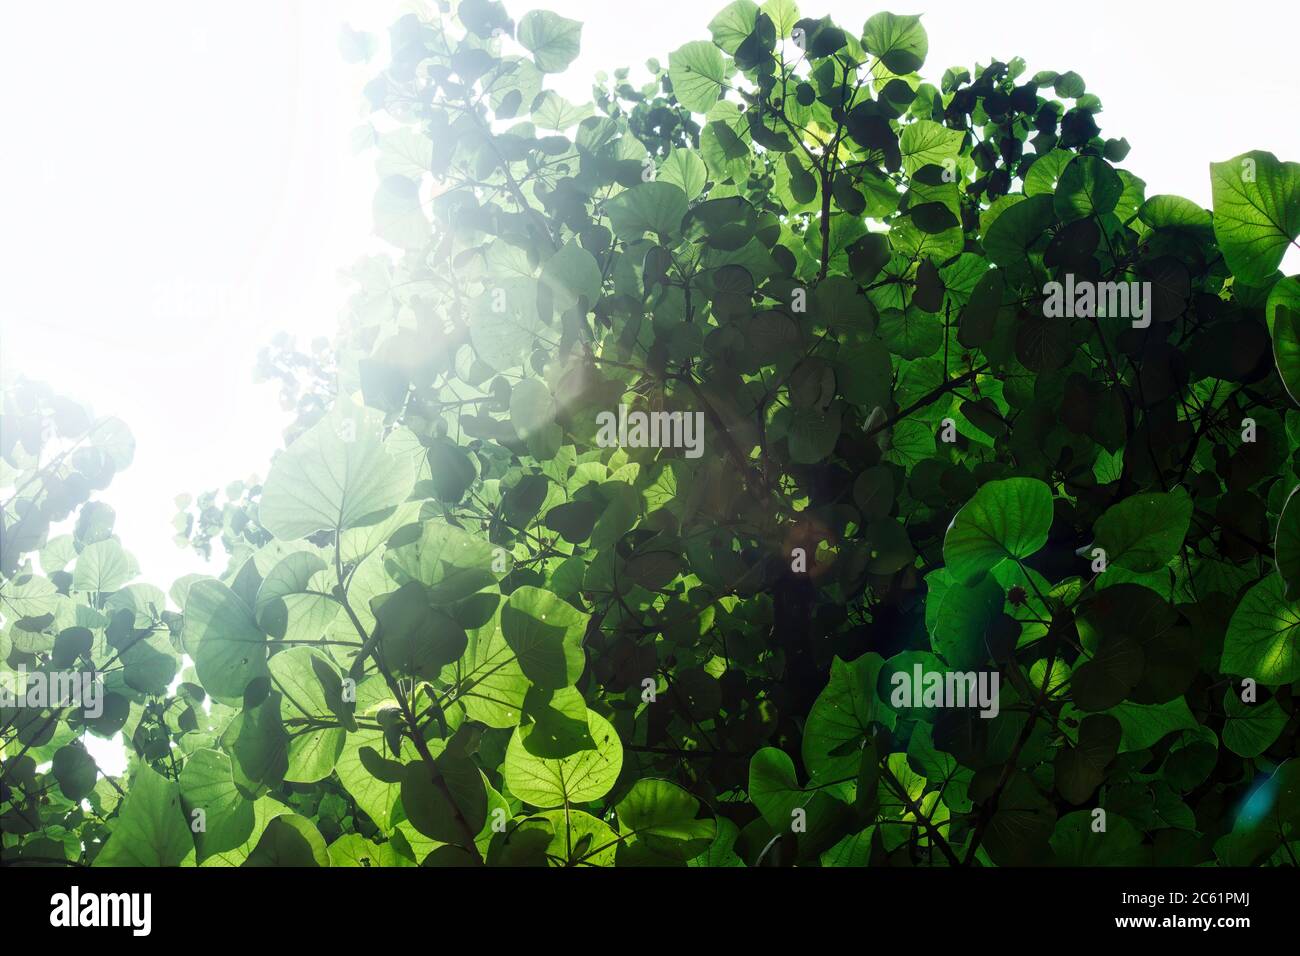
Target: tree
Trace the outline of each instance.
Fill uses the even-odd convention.
[[[1296,864],[1299,816],[1294,686],[1300,678],[1300,506],[1291,506],[1300,444],[1300,282],[1277,271],[1300,232],[1300,166],[1257,151],[1213,166],[1214,211],[1158,194],[1121,167],[1128,143],[1100,135],[1099,102],[1076,73],[1028,73],[1023,60],[945,72],[938,88],[919,77],[929,45],[919,18],[878,13],[857,33],[800,14],[791,0],[736,0],[637,87],[619,70],[577,105],[545,87],[577,57],[582,25],[542,10],[513,21],[500,2],[469,0],[429,21],[407,14],[391,28],[391,61],[365,90],[391,129],[380,134],[375,231],[397,251],[359,263],[355,299],[330,357],[268,359],[303,410],[299,431],[264,481],[206,501],[201,545],[220,535],[231,562],[221,577],[176,582],[177,617],[104,570],[111,537],[44,543],[44,521],[64,474],[35,464],[36,445],[5,446],[21,491],[6,507],[6,654],[10,665],[68,666],[70,649],[112,676],[133,758],[128,781],[98,780],[74,737],[107,729],[58,712],[53,738],[32,731],[32,709],[5,710],[5,858],[92,862],[396,865],[793,865]],[[336,393],[323,416],[318,369],[333,367]]]

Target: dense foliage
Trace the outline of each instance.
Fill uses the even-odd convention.
[[[4,411],[3,657],[9,669],[102,673],[107,696],[101,717],[74,706],[3,709],[4,861],[116,864],[747,865],[1295,864],[1300,838],[1296,689],[1300,676],[1300,458],[1300,282],[1277,271],[1300,232],[1300,166],[1258,151],[1212,166],[1214,211],[1158,194],[1121,167],[1128,143],[1099,134],[1100,103],[1076,73],[1028,73],[1022,60],[946,71],[937,87],[920,78],[928,40],[918,17],[873,14],[859,33],[799,14],[792,0],[736,0],[638,87],[620,70],[578,105],[545,88],[578,55],[581,24],[542,10],[514,20],[493,0],[464,0],[453,13],[404,17],[391,28],[391,61],[365,91],[380,116],[375,229],[397,252],[360,263],[353,305],[330,354],[268,353],[263,364],[303,414],[263,485],[234,486],[181,516],[181,540],[230,554],[224,576],[177,580],[169,595],[139,583],[95,491],[131,458],[125,433],[30,385],[10,390]],[[626,409],[703,417],[702,447],[609,447],[600,417]],[[998,679],[984,708],[897,690],[929,673]],[[131,756],[124,779],[103,777],[79,738],[122,732]],[[1121,283],[1135,298],[1087,305],[1073,291]]]

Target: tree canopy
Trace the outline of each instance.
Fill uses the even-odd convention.
[[[392,251],[357,263],[353,299],[331,347],[305,356],[285,346],[263,358],[301,414],[264,480],[181,502],[179,541],[229,557],[224,574],[143,585],[99,494],[132,457],[128,430],[28,382],[4,394],[0,659],[7,674],[97,674],[103,706],[0,705],[4,861],[109,865],[1295,865],[1300,833],[1295,689],[1300,678],[1300,280],[1278,270],[1300,233],[1300,165],[1258,150],[1210,166],[1214,209],[1159,193],[1122,167],[1129,143],[1100,133],[1101,102],[1076,72],[1032,72],[1020,58],[922,78],[929,42],[920,17],[879,13],[851,26],[803,15],[792,0],[736,0],[668,56],[597,79],[590,102],[574,103],[547,86],[580,52],[582,24],[541,9],[514,19],[501,2],[466,0],[428,18],[409,13],[391,26],[389,61],[366,87],[379,174],[373,223]],[[599,441],[600,417],[621,410],[701,420],[702,455],[662,442]],[[128,773],[104,776],[81,740],[123,735]]]

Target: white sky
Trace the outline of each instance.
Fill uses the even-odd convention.
[[[118,512],[118,534],[143,565],[143,578],[163,588],[201,563],[171,543],[172,498],[265,471],[286,422],[274,386],[251,385],[255,354],[277,329],[309,338],[331,334],[346,293],[334,273],[368,250],[373,161],[351,154],[350,133],[364,120],[358,92],[372,69],[344,64],[337,48],[341,23],[383,34],[401,3],[389,0],[47,2],[7,0],[0,16],[0,114],[6,122],[0,165],[0,366],[6,376],[21,372],[126,420],[138,439],[135,463],[102,495]],[[1294,52],[1300,4],[1257,0],[1236,7],[1196,2],[1051,2],[997,12],[971,0],[920,0],[884,5],[827,0],[803,9],[855,30],[878,9],[925,13],[931,51],[923,74],[936,83],[947,66],[1024,56],[1030,69],[1076,70],[1104,103],[1103,132],[1128,138],[1133,148],[1124,165],[1148,182],[1148,194],[1172,191],[1209,206],[1208,164],[1257,147],[1300,161],[1299,85]],[[593,72],[661,57],[686,40],[708,38],[707,23],[724,2],[552,0],[540,5],[584,22],[583,55],[558,90],[584,99]],[[528,6],[508,3],[516,20]]]

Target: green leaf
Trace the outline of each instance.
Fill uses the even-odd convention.
[[[708,28],[716,45],[729,55],[734,55],[736,51],[754,30],[760,8],[751,0],[734,0],[710,21]]]
[[[116,539],[107,539],[86,546],[77,558],[73,576],[72,586],[74,590],[93,592],[112,592],[122,587],[139,573],[138,565]]]
[[[463,628],[446,612],[432,606],[425,586],[417,581],[409,581],[396,591],[372,600],[372,610],[375,615],[379,649],[386,664],[399,674],[420,676],[430,680],[436,679],[444,666],[457,660],[467,648],[467,637]]]
[[[1122,703],[1142,678],[1146,659],[1140,643],[1130,631],[1118,630],[1104,634],[1089,660],[1079,664],[1071,677],[1071,691],[1075,705],[1081,710],[1102,711]],[[1135,586],[1122,584],[1117,588],[1127,588]]]
[[[584,300],[589,310],[600,296],[601,288],[601,269],[594,257],[577,243],[571,241],[549,258],[542,269],[541,282],[551,290],[555,307],[560,313],[574,308],[580,300]]]
[[[1104,160],[1093,156],[1078,156],[1066,165],[1060,176],[1054,199],[1054,210],[1063,223],[1084,217],[1104,215],[1114,210],[1123,191],[1123,184],[1115,170]]]
[[[39,618],[47,614],[53,615],[59,604],[59,598],[54,584],[46,578],[31,574],[21,574],[0,582],[0,607],[6,608],[6,618],[11,614],[16,621],[26,618]]]
[[[1252,678],[1266,685],[1275,686],[1292,682],[1300,676],[1300,605],[1284,598],[1281,578],[1277,575],[1268,575],[1247,591],[1232,616],[1225,636],[1220,668],[1223,673]]]
[[[691,41],[669,54],[669,76],[674,96],[683,107],[695,113],[706,114],[721,95],[725,79],[723,55],[715,45],[708,41]]]
[[[513,651],[506,642],[498,623],[496,618],[470,634],[467,652],[462,659],[460,685],[462,689],[458,698],[470,718],[495,728],[510,728],[519,723],[530,682],[521,669]]]
[[[989,821],[984,843],[989,858],[999,866],[1026,865],[1050,856],[1050,840],[1056,820],[1055,810],[1025,773],[1014,773],[999,795],[997,809]]]
[[[898,15],[882,12],[869,17],[864,27],[863,44],[868,52],[879,58],[892,73],[902,75],[918,71],[923,64],[928,53],[928,37],[918,15]]]
[[[1234,276],[1242,282],[1256,286],[1269,278],[1278,267],[1288,246],[1300,236],[1300,163],[1279,161],[1271,152],[1251,151],[1225,162],[1211,164],[1214,232],[1225,259]]]
[[[435,760],[443,785],[436,783],[428,766],[421,760],[407,764],[400,786],[402,805],[410,822],[420,833],[442,842],[464,844],[466,827],[475,834],[481,828],[487,812],[487,795],[480,771],[468,757],[452,753],[450,748]]]
[[[327,847],[331,867],[411,867],[416,865],[414,861],[405,856],[399,851],[395,842],[375,843],[356,833],[345,833]]]
[[[1190,497],[1180,488],[1170,493],[1138,493],[1110,507],[1097,521],[1094,527],[1095,545],[1105,550],[1108,563],[1139,572],[1155,571],[1167,565],[1180,551],[1189,526],[1193,507]]]
[[[183,637],[186,649],[194,659],[196,672],[205,689],[215,697],[231,700],[240,698],[251,681],[268,675],[266,637],[257,624],[253,612],[241,598],[219,581],[204,578],[190,587],[184,608]]]
[[[1226,719],[1222,733],[1223,742],[1232,752],[1247,758],[1256,758],[1272,745],[1288,722],[1288,715],[1283,711],[1275,698],[1259,703],[1248,704],[1242,701],[1237,691],[1230,687],[1225,693],[1224,704]]]
[[[1068,71],[1057,76],[1053,84],[1053,88],[1057,95],[1065,98],[1078,99],[1083,96],[1086,90],[1086,86],[1081,76],[1073,71]]]
[[[1170,701],[1160,704],[1142,704],[1131,702],[1124,702],[1108,710],[1107,714],[1118,720],[1122,728],[1122,737],[1119,749],[1120,753],[1146,749],[1170,734],[1182,730],[1194,730],[1199,726],[1189,709],[1184,698],[1178,697]]]
[[[985,229],[984,248],[992,263],[1008,268],[1021,268],[1028,252],[1057,221],[1053,197],[1045,194],[1029,198],[1010,206]]]
[[[270,658],[269,669],[274,685],[284,696],[286,718],[304,717],[317,722],[335,723],[334,709],[319,674],[332,674],[339,680],[333,666],[317,650],[300,645],[278,653]],[[297,783],[312,783],[326,778],[332,773],[346,738],[346,731],[342,726],[315,728],[295,728],[289,748],[289,760],[284,779]],[[341,706],[341,701],[336,695],[335,706]]]
[[[865,520],[869,521],[887,516],[893,506],[895,497],[894,478],[888,466],[874,466],[861,472],[855,481],[853,491],[854,501]]]
[[[60,748],[54,753],[51,770],[63,794],[71,801],[78,802],[93,791],[99,774],[97,764],[79,741],[75,741]]]
[[[558,505],[547,512],[545,519],[546,527],[556,531],[568,542],[578,544],[589,538],[602,511],[601,505],[596,502],[588,500],[575,500]]]
[[[588,711],[588,727],[596,749],[578,751],[561,759],[542,758],[528,752],[518,729],[512,734],[501,769],[507,786],[514,796],[533,806],[544,808],[592,802],[604,796],[613,786],[621,770],[623,762],[623,747],[617,733],[607,720],[593,711]]]
[[[399,127],[394,130],[381,134],[379,138],[380,153],[376,163],[376,172],[382,178],[394,175],[404,177],[417,182],[431,169],[433,150],[429,138],[408,127]]]
[[[839,802],[822,789],[803,790],[798,784],[793,761],[784,751],[771,747],[764,747],[755,753],[750,760],[748,790],[750,800],[759,811],[767,825],[778,834],[791,832],[797,810],[805,810],[809,833],[815,833],[822,829],[828,821],[833,819]]]
[[[799,10],[795,0],[765,0],[760,9],[762,13],[767,15],[772,21],[778,38],[783,38],[791,36],[792,31],[799,18]]]
[[[1300,405],[1300,307],[1291,307],[1281,304],[1274,306],[1270,297],[1270,317],[1274,356],[1279,376],[1293,402]]]
[[[418,181],[399,175],[391,175],[382,179],[376,190],[372,205],[375,234],[392,245],[405,250],[416,250],[426,245],[432,237],[432,227],[424,208]]]
[[[95,448],[107,457],[115,470],[119,472],[125,469],[132,463],[135,449],[135,440],[129,428],[122,420],[115,417],[107,417],[96,422],[89,433],[93,438]]]
[[[523,351],[544,340],[546,327],[537,314],[537,283],[530,279],[516,280],[499,282],[473,303],[470,336],[474,351],[478,358],[493,370],[505,371],[518,366]]]
[[[1288,850],[1278,856],[1289,861],[1293,852],[1294,835],[1300,823],[1300,801],[1296,798],[1300,790],[1300,762],[1293,758],[1284,761],[1252,790],[1237,814],[1231,833],[1219,839],[1214,848],[1220,864],[1227,866],[1249,866],[1262,864],[1276,851],[1282,839],[1289,839]]]
[[[957,161],[964,134],[958,130],[953,130],[931,120],[921,120],[904,127],[899,137],[899,147],[902,157],[904,169],[908,176],[912,176],[921,168],[928,165],[942,166],[945,160]]]
[[[621,193],[605,206],[615,236],[627,240],[640,239],[647,232],[672,238],[680,233],[681,222],[687,211],[687,196],[682,187],[663,179],[641,183]],[[697,159],[700,166],[702,176],[703,164]]]
[[[713,819],[697,819],[700,807],[699,801],[681,787],[664,780],[645,778],[637,781],[615,809],[622,833],[632,836],[652,852],[669,859],[684,862],[706,851],[712,843],[717,832]]]
[[[517,30],[517,38],[521,45],[532,53],[538,69],[545,73],[561,73],[577,58],[580,51],[582,23],[558,15],[549,11],[534,10],[527,13],[520,19]]]
[[[326,867],[330,865],[330,860],[324,839],[313,822],[300,814],[288,813],[274,817],[268,824],[258,843],[245,862],[244,866],[293,867]]]
[[[1158,195],[1148,198],[1139,209],[1139,217],[1142,222],[1154,229],[1164,228],[1211,229],[1213,224],[1212,214],[1192,201],[1176,195]]]
[[[919,768],[925,777],[943,788],[943,803],[954,811],[967,812],[973,805],[967,794],[975,773],[963,766],[950,754],[936,748],[933,741],[933,732],[928,724],[921,723],[916,726],[908,745],[908,756]],[[866,766],[864,754],[863,776],[859,782],[859,804],[864,800],[863,787],[872,778],[879,776],[878,770]]]
[[[1297,498],[1298,487],[1289,494],[1278,521],[1274,545],[1274,550],[1278,573],[1284,585],[1283,593],[1286,600],[1295,600],[1300,597],[1300,499]]]
[[[944,561],[954,580],[968,585],[977,582],[983,574],[1006,559],[1020,559],[1030,556],[1045,544],[1053,515],[1052,492],[1044,482],[1029,478],[1011,478],[988,482],[980,487],[973,498],[957,512],[945,535],[943,549]]]
[[[802,739],[802,759],[815,780],[833,780],[851,776],[856,771],[866,736],[874,722],[893,728],[896,719],[894,713],[882,704],[876,693],[877,678],[884,661],[877,653],[866,653],[847,663],[837,656],[832,659],[830,680],[817,698],[809,712]]]
[[[282,697],[278,692],[271,692],[262,702],[235,715],[220,737],[221,747],[232,757],[232,772],[235,783],[250,799],[261,796],[284,781],[289,765],[288,755],[291,738],[284,725],[281,713]]]
[[[1300,314],[1300,276],[1293,276],[1280,279],[1274,283],[1269,291],[1265,307],[1265,319],[1271,331],[1274,327],[1276,315],[1280,309],[1285,308],[1289,309],[1293,316]],[[1292,393],[1293,400],[1296,393]]]
[[[253,819],[252,829],[248,838],[238,846],[226,851],[217,852],[203,859],[202,865],[209,867],[235,867],[244,865],[251,854],[257,847],[270,824],[277,818],[293,812],[289,807],[269,796],[262,796],[252,803]]]
[[[385,754],[386,746],[382,730],[364,730],[349,734],[336,764],[336,772],[343,786],[356,802],[359,808],[371,818],[382,832],[389,833],[397,821],[393,819],[395,808],[399,806],[400,784],[378,779],[366,767],[361,756],[362,749],[369,748],[380,754]],[[404,759],[409,755],[403,754]]]
[[[464,599],[496,583],[496,574],[493,570],[495,557],[492,545],[462,529],[441,521],[431,520],[407,528],[391,539],[384,561],[384,568],[399,585],[416,580],[425,586],[430,601],[437,606],[445,606]],[[413,537],[418,529],[419,538]]]
[[[1093,714],[1084,718],[1080,725],[1077,742],[1073,745],[1066,743],[1058,750],[1054,764],[1056,789],[1071,803],[1078,805],[1086,803],[1105,779],[1105,772],[1117,753],[1123,733],[1122,725],[1112,715]]]
[[[1128,819],[1117,814],[1109,820],[1107,828],[1101,832],[1095,831],[1095,819],[1089,810],[1081,810],[1064,815],[1056,824],[1050,840],[1058,865],[1074,867],[1119,866],[1137,867],[1150,859],[1143,856],[1140,833]]]
[[[734,823],[725,817],[715,819],[716,835],[708,850],[687,862],[689,867],[741,867],[745,865],[733,848],[740,831]]]
[[[407,500],[387,514],[386,518],[373,524],[366,524],[346,530],[339,536],[338,555],[345,566],[359,564],[386,543],[397,530],[418,520],[423,502]],[[330,580],[327,576],[315,581]],[[325,552],[321,552],[322,557],[328,556]]]
[[[234,783],[231,758],[224,753],[211,749],[199,749],[189,756],[181,772],[179,783],[186,819],[194,820],[196,810],[201,810],[204,829],[194,833],[198,863],[217,853],[236,849],[252,836],[255,821],[254,804],[245,799]]]
[[[1034,196],[1044,194],[1050,195],[1056,192],[1062,172],[1074,159],[1076,154],[1067,149],[1054,149],[1036,158],[1024,180],[1024,196]]]
[[[606,867],[615,865],[619,836],[603,821],[589,814],[578,810],[557,809],[543,813],[529,821],[543,821],[550,826],[554,835],[544,852],[550,866],[579,865],[587,867]]]
[[[415,480],[415,466],[408,457],[391,455],[381,440],[382,413],[343,402],[276,458],[262,493],[259,514],[264,527],[282,541],[300,538],[317,531],[346,529],[381,519],[383,510],[396,507],[410,492]]]
[[[180,662],[166,636],[157,633],[132,640],[129,646],[122,650],[119,658],[123,665],[122,675],[126,686],[141,693],[160,697],[166,695],[168,688],[180,667]]]
[[[380,755],[372,746],[361,746],[357,752],[362,766],[377,780],[386,784],[401,784],[405,778],[407,765],[403,764]]]
[[[586,661],[582,645],[589,616],[550,592],[531,586],[523,586],[512,592],[501,614],[501,628],[506,641],[514,652],[525,675],[540,688],[559,689],[575,683],[582,673]]]
[[[987,575],[972,585],[952,583],[938,598],[934,624],[931,630],[931,641],[934,651],[956,670],[970,670],[990,658],[989,637],[1002,611],[1005,596],[1001,586],[991,575]]]
[[[552,691],[534,687],[527,691],[523,707],[525,717],[531,722],[520,725],[520,735],[526,750],[535,756],[560,760],[581,750],[594,748],[587,720],[587,708],[582,694],[573,686]]]
[[[659,167],[656,181],[676,186],[682,191],[688,201],[698,198],[703,191],[708,179],[708,170],[697,150],[681,147],[674,147]],[[749,0],[740,0],[740,2],[749,2]]]
[[[521,381],[512,388],[510,400],[510,416],[516,435],[522,440],[526,440],[554,422],[556,408],[554,400],[546,384],[538,379],[529,378]]]
[[[311,640],[319,638],[339,614],[341,605],[330,595],[331,584],[325,561],[311,550],[295,551],[281,559],[264,578],[256,596],[253,609],[259,627],[276,639]]]
[[[592,114],[591,104],[574,105],[554,91],[548,90],[542,93],[532,111],[533,118],[540,128],[558,131],[566,130],[582,121]]]
[[[165,778],[148,766],[140,764],[131,780],[128,793],[111,828],[111,835],[94,860],[94,866],[161,867],[175,867],[192,857],[195,851],[193,839],[182,810],[179,784]]]
[[[751,800],[770,827],[779,832],[789,828],[793,810],[804,806],[808,798],[798,783],[793,762],[789,756],[778,748],[764,747],[755,753],[750,761],[748,792]]]
[[[871,826],[859,832],[845,837],[828,850],[821,854],[820,861],[823,867],[864,867],[869,865],[872,839],[877,827]]]
[[[821,462],[830,455],[840,437],[842,420],[840,409],[834,406],[825,410],[813,406],[797,409],[793,414],[788,438],[791,460],[803,464],[815,464]]]

